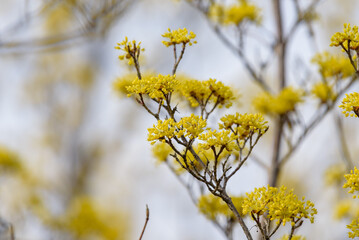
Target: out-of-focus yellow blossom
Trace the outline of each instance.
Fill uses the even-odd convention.
[[[162,37],[170,39],[167,41],[162,41],[163,44],[167,47],[178,44],[184,44],[184,45],[188,43],[190,46],[197,43],[197,41],[192,41],[196,36],[191,30],[188,34],[188,30],[185,28],[176,30],[172,30],[172,32],[168,27],[168,32],[162,34]]]
[[[138,60],[141,52],[145,51],[145,49],[140,47],[141,43],[142,42],[138,42],[138,43],[134,40],[129,42],[127,37],[124,38],[126,39],[119,43],[117,43],[117,47],[116,45],[115,49],[121,50],[125,52],[123,55],[119,55],[119,59],[122,60],[127,59],[129,65],[133,65],[134,63],[134,58]]]
[[[219,128],[222,129],[231,129],[234,133],[235,135],[239,137],[239,139],[244,139],[255,133],[261,134],[267,131],[268,127],[268,122],[264,120],[262,114],[241,114],[237,113],[234,115],[227,115],[221,118],[222,123],[219,124]]]
[[[15,153],[11,151],[5,147],[4,146],[0,146],[0,170],[15,172],[18,172],[22,170],[22,165],[19,158],[16,153]]]
[[[309,201],[305,202],[303,197],[301,201],[295,194],[294,196],[293,190],[288,192],[284,186],[279,188],[267,186],[267,187],[256,188],[253,192],[245,194],[247,195],[243,202],[243,212],[246,214],[262,215],[270,220],[277,220],[278,224],[281,220],[284,226],[289,221],[293,227],[295,222],[303,218],[308,218],[313,224],[314,220],[314,215],[317,214],[317,210],[314,208],[314,204]]]
[[[334,218],[339,220],[345,218],[350,217],[353,205],[353,200],[349,199],[345,199],[337,203],[335,207],[334,214]]]
[[[122,95],[126,95],[131,94],[129,93],[131,92],[127,91],[127,87],[131,85],[134,80],[137,76],[138,75],[134,73],[130,73],[128,74],[127,74],[117,78],[116,79],[113,83],[113,89],[118,93]]]
[[[171,153],[173,153],[173,151],[171,147],[168,144],[160,142],[160,143],[155,144],[152,148],[152,152],[155,157],[160,163],[165,162]]]
[[[293,235],[291,239],[292,240],[306,240],[306,238],[302,236],[298,235]],[[283,235],[282,237],[277,240],[287,240],[289,239],[289,235]]]
[[[340,163],[339,164],[335,164],[327,168],[327,169],[325,172],[325,181],[326,185],[331,186],[335,185],[337,186],[342,184],[344,180],[344,178],[343,177],[346,172],[346,167],[344,164]]]
[[[286,87],[277,95],[272,95],[266,92],[265,92],[254,99],[253,102],[254,107],[259,111],[265,114],[284,114],[289,112],[294,111],[297,104],[303,102],[304,92],[302,89],[296,89],[292,87]]]
[[[75,19],[75,12],[73,6],[70,5],[68,1],[63,1],[59,4],[56,4],[55,6],[51,8],[47,8],[44,12],[46,17],[46,21],[45,22],[44,27],[46,31],[52,34],[57,34],[62,33],[70,28],[71,28],[71,23],[73,23]]]
[[[218,101],[218,106],[219,108],[223,106],[229,108],[236,99],[233,92],[230,87],[226,86],[221,82],[215,79],[211,79],[204,81],[195,80],[195,79],[182,78],[179,82],[180,83],[178,87],[179,92],[189,101],[192,107],[196,107],[200,105],[204,106],[207,104],[214,104]]]
[[[345,114],[346,117],[350,116],[351,117],[359,117],[359,93],[357,92],[352,92],[354,93],[346,94],[346,97],[342,100],[342,104],[339,107],[343,109],[342,113]]]
[[[354,168],[354,172],[352,169],[351,172],[352,173],[344,175],[345,178],[347,182],[343,185],[343,188],[349,188],[351,189],[347,192],[354,194],[355,191],[359,191],[359,171],[355,166]],[[353,198],[355,198],[358,196],[354,195]]]
[[[199,139],[203,141],[201,144],[200,142],[198,146],[200,150],[201,151],[211,149],[216,149],[218,155],[218,151],[223,148],[230,152],[235,151],[233,150],[238,150],[238,148],[234,141],[236,138],[236,136],[228,130],[223,130],[219,131],[215,130],[209,130],[199,135]]]
[[[348,44],[350,41],[350,49],[354,50],[358,50],[359,44],[359,39],[358,26],[351,27],[350,24],[344,24],[343,32],[338,32],[334,34],[331,38],[331,42],[330,46],[334,46],[338,47],[339,46],[344,46],[348,51]]]
[[[238,3],[228,6],[221,4],[216,3],[211,5],[209,9],[208,14],[209,18],[218,23],[225,25],[239,25],[243,22],[247,21],[252,22],[257,24],[261,23],[260,10],[258,7],[246,0],[238,0]]]
[[[163,142],[167,139],[171,139],[175,136],[179,138],[184,137],[189,137],[189,139],[193,139],[198,137],[204,130],[206,126],[206,120],[201,117],[191,114],[191,117],[183,117],[179,122],[175,122],[172,118],[165,120],[158,120],[157,125],[153,125],[153,128],[149,128],[148,140],[153,144],[159,140]]]
[[[141,79],[136,78],[130,85],[126,87],[127,91],[129,92],[128,96],[131,96],[133,94],[145,94],[149,96],[150,98],[155,99],[159,101],[161,101],[165,99],[167,94],[172,93],[176,88],[178,84],[178,82],[175,77],[175,75],[163,75],[159,74],[158,76],[145,76]]]
[[[325,51],[326,52],[316,54],[312,59],[312,62],[318,65],[320,74],[325,78],[332,77],[337,77],[346,78],[353,75],[355,71],[348,58],[344,56],[340,55],[335,55]]]
[[[206,195],[202,195],[198,200],[198,201],[197,205],[200,212],[210,219],[213,220],[220,216],[224,216],[230,218],[235,218],[234,214],[232,212],[224,201],[220,198],[212,194],[208,194]],[[236,208],[240,215],[244,216],[243,212],[242,211],[242,204],[244,197],[238,196],[240,197],[231,196],[231,198]]]
[[[352,231],[348,233],[349,238],[352,238],[359,237],[359,219],[357,220],[353,220],[350,225],[346,225],[348,226],[346,227]]]
[[[83,240],[88,239],[101,240],[99,239],[110,240],[116,240],[127,239],[125,235],[126,231],[126,221],[121,213],[112,210],[107,210],[98,205],[90,198],[86,196],[82,196],[74,199],[69,208],[59,220],[55,221],[54,226],[62,230],[69,231],[73,235],[75,239]]]
[[[313,85],[311,92],[315,97],[319,99],[321,103],[333,102],[336,98],[337,96],[332,86],[327,83],[323,82],[320,82]]]

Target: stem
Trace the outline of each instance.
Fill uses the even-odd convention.
[[[149,209],[147,204],[146,207],[146,217],[144,226],[142,230],[142,232],[140,236],[139,240],[141,240],[144,234],[147,224],[149,220]]]

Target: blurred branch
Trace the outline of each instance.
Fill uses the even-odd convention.
[[[343,156],[343,159],[346,163],[348,171],[349,170],[354,168],[353,162],[351,157],[350,154],[344,131],[342,120],[340,117],[341,116],[335,116],[335,119],[337,128],[337,132],[339,136],[340,144],[341,151]]]
[[[23,40],[12,40],[6,41],[0,38],[0,54],[9,53],[13,53],[22,54],[26,52],[60,49],[71,46],[70,45],[78,42],[76,41],[83,41],[89,38],[105,35],[111,26],[128,8],[135,1],[123,0],[110,0],[102,2],[102,7],[97,9],[93,6],[86,6],[83,4],[77,3],[73,7],[73,11],[79,11],[83,18],[78,19],[79,27],[64,33],[41,37],[32,37],[31,39]],[[22,26],[25,26],[37,16],[41,15],[47,10],[60,1],[53,0],[44,5],[39,9],[30,13],[26,13],[24,18],[20,20],[0,34],[0,36],[5,36],[6,31],[15,33],[20,30]]]
[[[149,220],[149,216],[150,214],[149,209],[147,203],[146,206],[146,217],[144,226],[141,234],[139,240],[141,240],[144,234],[145,230],[147,226],[147,224]]]

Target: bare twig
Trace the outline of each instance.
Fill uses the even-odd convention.
[[[141,240],[143,236],[147,226],[147,222],[148,224],[150,214],[149,209],[147,203],[146,206],[146,217],[144,226],[142,230],[142,232],[140,236],[139,240]]]

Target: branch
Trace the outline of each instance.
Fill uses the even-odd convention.
[[[147,224],[149,220],[149,216],[150,214],[149,209],[147,203],[146,206],[146,217],[144,226],[142,230],[142,232],[140,236],[139,240],[141,240],[144,234],[145,230],[147,226]]]

